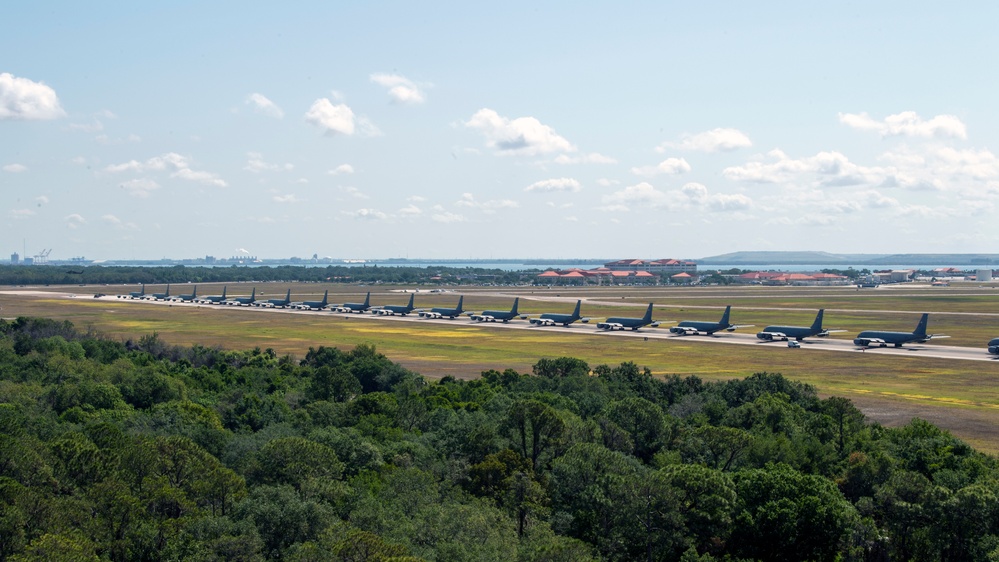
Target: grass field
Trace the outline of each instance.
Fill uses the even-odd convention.
[[[28,289],[54,293],[0,294],[3,317],[27,315],[67,319],[82,328],[91,327],[118,338],[136,338],[156,331],[168,343],[215,345],[231,348],[267,347],[301,357],[310,346],[327,345],[346,347],[369,342],[394,360],[433,378],[443,376],[473,377],[488,368],[526,370],[541,357],[574,356],[596,365],[632,361],[659,374],[697,375],[710,380],[743,377],[758,371],[776,372],[815,385],[822,395],[841,395],[853,400],[872,418],[887,424],[904,423],[916,415],[946,428],[984,451],[999,452],[999,362],[964,362],[930,358],[906,359],[868,354],[861,362],[855,354],[836,352],[783,353],[768,346],[724,345],[700,342],[695,338],[665,342],[635,338],[612,338],[548,332],[544,330],[500,330],[459,320],[452,326],[386,320],[371,321],[330,314],[286,314],[226,307],[172,307],[130,302],[93,300],[95,291],[113,294],[136,290],[123,287],[52,287]],[[931,311],[930,331],[953,336],[946,344],[978,347],[999,334],[999,290],[968,287],[861,290],[781,288],[616,288],[558,289],[481,287],[463,290],[467,309],[508,309],[514,295],[520,295],[522,312],[570,312],[576,298],[586,298],[582,313],[599,320],[608,315],[640,316],[643,303],[657,302],[656,319],[716,320],[725,304],[732,304],[734,323],[808,325],[819,307],[826,308],[826,327],[850,330],[836,336],[849,338],[861,329],[913,329],[919,312]],[[281,296],[291,286],[294,300],[319,300],[326,287],[319,285],[257,284],[266,297]],[[373,304],[404,304],[409,296],[395,292],[396,287],[371,287]],[[454,306],[458,293],[418,294],[417,307]],[[369,287],[334,286],[330,302],[361,301]],[[219,294],[222,286],[201,285],[198,294]],[[250,286],[229,285],[229,295],[250,293]],[[174,286],[170,290],[189,294],[189,286]],[[64,292],[79,292],[80,298],[64,298]]]

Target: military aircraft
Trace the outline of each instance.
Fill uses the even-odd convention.
[[[128,295],[118,295],[118,298],[135,299],[145,299],[146,295],[145,290],[145,286],[146,285],[142,284],[141,291],[137,292],[129,292]]]
[[[622,330],[629,328],[634,331],[645,326],[658,327],[661,322],[652,322],[653,303],[650,303],[644,317],[640,318],[615,317],[607,318],[605,322],[598,323],[597,328],[601,330],[613,331],[614,330]]]
[[[328,305],[328,288],[324,293],[323,299],[320,301],[305,301],[292,304],[292,308],[297,308],[303,310],[321,310]]]
[[[249,297],[235,297],[231,299],[225,301],[224,304],[235,306],[248,306],[252,305],[256,302],[255,295],[255,286]]]
[[[527,317],[527,314],[518,314],[519,297],[516,298],[510,311],[502,311],[486,310],[479,314],[473,314],[469,317],[474,321],[483,322],[494,322],[499,321],[506,323],[515,318],[519,318],[523,319]]]
[[[787,341],[792,338],[797,341],[801,341],[807,337],[827,337],[830,333],[843,332],[846,330],[828,330],[822,328],[824,309],[820,309],[811,327],[793,326],[768,326],[756,335],[758,339],[766,341]]]
[[[675,327],[671,327],[669,331],[674,334],[681,336],[688,335],[696,335],[703,333],[707,335],[711,335],[718,331],[725,330],[731,332],[739,328],[752,327],[752,325],[734,325],[729,323],[730,312],[731,306],[727,306],[719,322],[691,321],[683,321],[679,323]]]
[[[151,296],[153,300],[166,300],[170,299],[169,288],[170,290],[170,284],[167,284],[165,293],[153,293]]]
[[[988,353],[993,354],[999,355],[999,338],[995,338],[990,340],[988,344]]]
[[[366,296],[364,303],[345,303],[331,307],[331,310],[335,312],[348,313],[354,313],[352,312],[362,313],[370,309],[370,305],[370,290]]]
[[[463,303],[463,296],[461,296],[456,307],[454,308],[437,307],[433,308],[429,311],[422,311],[418,314],[421,318],[434,319],[440,319],[445,317],[452,319],[465,313],[462,307]]]
[[[384,305],[380,307],[371,309],[372,313],[385,316],[397,315],[405,316],[415,311],[414,307],[415,293],[412,293],[410,297],[408,305],[404,306],[394,305]]]
[[[945,338],[950,336],[939,334],[927,334],[926,330],[928,322],[928,313],[924,313],[921,318],[916,328],[913,332],[867,331],[860,332],[853,341],[854,344],[861,347],[886,347],[890,344],[899,349],[904,343],[924,343],[934,338]]]
[[[170,299],[179,302],[194,302],[197,298],[197,286],[195,285],[191,294],[187,295],[176,295]]]
[[[287,307],[291,304],[290,295],[290,289],[288,289],[285,299],[269,299],[261,302],[259,301],[253,304],[257,306],[272,308],[283,308]]]
[[[226,296],[227,286],[224,286],[222,294],[217,296],[209,296],[205,297],[200,301],[206,304],[221,304],[225,302],[227,298]]]
[[[553,326],[560,323],[563,326],[567,326],[575,321],[579,321],[583,323],[588,323],[590,319],[580,317],[581,300],[578,300],[574,310],[572,314],[550,313],[541,314],[538,318],[531,318],[529,322],[537,326]]]

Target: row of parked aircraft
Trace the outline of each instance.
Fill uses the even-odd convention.
[[[189,295],[170,295],[169,284],[164,293],[146,293],[144,284],[141,291],[118,296],[118,298],[202,303],[206,304],[313,310],[328,310],[341,313],[370,313],[384,316],[416,314],[423,319],[453,319],[464,315],[477,322],[508,322],[515,319],[527,319],[534,326],[568,326],[574,322],[588,323],[591,319],[581,316],[581,299],[571,314],[557,313],[543,313],[536,317],[519,312],[519,298],[515,298],[511,310],[488,310],[478,313],[464,310],[462,295],[455,307],[436,307],[426,310],[414,308],[415,294],[411,294],[407,306],[393,305],[371,306],[369,291],[363,303],[329,304],[327,290],[320,301],[292,301],[290,288],[284,298],[257,300],[255,287],[249,297],[227,298],[225,286],[221,295],[198,297],[196,285]],[[924,313],[913,332],[883,331],[861,331],[852,342],[859,347],[900,347],[908,343],[924,343],[930,340],[949,337],[944,334],[927,334],[928,314]],[[833,333],[847,331],[823,328],[824,309],[819,309],[812,326],[792,326],[770,325],[755,335],[762,341],[787,341],[790,347],[797,347],[799,342],[811,337],[826,337]],[[677,336],[710,335],[723,330],[729,332],[754,326],[730,323],[731,306],[727,306],[718,322],[700,321],[682,321],[668,330]],[[661,323],[652,319],[653,303],[650,303],[643,317],[612,317],[596,324],[597,329],[607,331],[658,327]],[[988,353],[999,355],[999,337],[988,342]]]

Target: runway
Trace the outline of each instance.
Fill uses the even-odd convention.
[[[816,351],[826,351],[857,354],[858,358],[870,354],[888,355],[904,359],[934,358],[965,361],[994,362],[999,361],[999,356],[989,354],[986,349],[935,344],[908,344],[900,348],[862,348],[853,344],[851,339],[831,338],[811,338],[801,341],[801,348],[788,348],[786,342],[769,342],[756,339],[756,328],[747,328],[747,333],[725,332],[712,335],[692,335],[680,336],[669,333],[668,326],[656,328],[643,328],[636,331],[605,331],[596,329],[595,322],[587,324],[577,322],[567,327],[559,326],[538,326],[530,324],[527,320],[513,320],[508,323],[494,322],[475,322],[464,316],[453,319],[431,319],[421,318],[415,313],[405,316],[385,316],[368,313],[337,313],[326,311],[284,309],[248,306],[228,306],[181,302],[121,299],[111,296],[101,296],[98,300],[138,306],[144,305],[188,307],[197,307],[222,311],[237,310],[249,313],[274,313],[298,315],[325,316],[334,321],[391,322],[412,322],[454,327],[460,326],[491,330],[516,329],[571,334],[583,337],[642,338],[646,340],[662,341],[666,344],[673,342],[757,346],[773,349],[775,353],[806,353]],[[65,298],[94,298],[66,293]]]

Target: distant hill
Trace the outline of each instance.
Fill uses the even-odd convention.
[[[838,254],[816,251],[743,251],[702,258],[697,261],[699,265],[820,265],[865,266],[887,266],[898,265],[921,266],[976,266],[999,265],[999,254]]]

